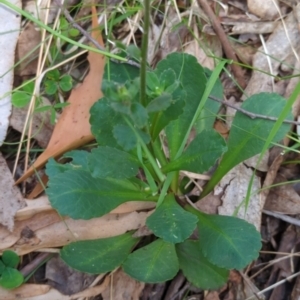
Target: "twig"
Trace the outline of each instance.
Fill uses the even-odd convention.
[[[89,41],[98,49],[102,51],[107,51],[107,49],[106,49],[99,44],[90,34],[79,25],[76,22],[72,17],[66,8],[61,4],[60,0],[55,0],[55,2],[61,10],[63,13],[65,17],[74,28],[76,29]],[[127,59],[126,63],[127,63],[140,68],[141,66],[140,64],[130,59]]]
[[[238,61],[237,57],[219,21],[212,10],[207,0],[197,0],[198,4],[202,8],[209,18],[215,32],[219,38],[224,50],[226,57],[234,61]],[[233,64],[232,65],[232,70],[240,87],[244,89],[246,86],[246,82],[244,78],[243,72],[239,65]]]
[[[60,8],[63,13],[65,17],[74,28],[76,29],[84,36],[98,49],[104,51],[108,50],[106,49],[99,44],[91,35],[80,26],[76,23],[76,22],[72,17],[66,8],[61,4],[61,0],[55,0],[55,2],[59,8]]]
[[[236,106],[232,104],[227,101],[225,101],[213,96],[211,96],[207,97],[214,101],[221,103],[234,109],[244,114],[253,119],[257,118],[264,119],[272,121],[276,121],[279,119],[275,117],[258,114],[256,114],[241,108]],[[291,120],[284,120],[283,123],[291,124],[296,125],[300,125],[300,122],[295,121]]]
[[[266,210],[263,210],[262,212],[267,215],[271,216],[284,221],[286,222],[300,227],[300,220],[296,219],[286,215],[279,213]]]

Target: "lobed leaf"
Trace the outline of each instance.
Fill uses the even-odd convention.
[[[130,154],[121,150],[109,147],[100,147],[93,149],[88,157],[88,166],[91,173],[93,177],[100,178],[111,178],[122,179],[129,178],[135,176],[138,172],[139,166],[139,162],[137,158]]]
[[[113,135],[117,141],[120,146],[126,151],[132,150],[132,149],[136,148],[138,142],[138,138],[137,137],[131,128],[126,124],[117,124],[113,129]],[[144,142],[147,145],[150,141],[150,136],[142,130],[136,129],[136,130],[141,138]]]
[[[113,129],[116,124],[124,124],[124,122],[120,115],[114,111],[111,107],[109,102],[107,98],[103,98],[96,102],[92,107],[90,111],[90,121],[92,134],[94,135],[98,143],[103,146],[108,146],[112,147],[119,148],[118,144],[114,137],[112,133]]]
[[[159,134],[171,121],[178,119],[178,117],[183,113],[184,105],[185,107],[186,92],[180,88],[178,88],[172,95],[171,103],[170,106],[163,110],[155,114],[150,114],[151,117],[150,126],[151,135],[154,141],[158,136]]]
[[[125,63],[117,63],[110,60],[105,66],[105,69],[103,79],[104,79],[112,81],[119,83],[124,84],[126,81],[136,79],[134,78],[139,77],[139,75],[140,69],[135,66]]]

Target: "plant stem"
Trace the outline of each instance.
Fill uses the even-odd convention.
[[[150,0],[144,0],[144,19],[143,34],[141,50],[141,58],[140,79],[140,102],[144,107],[146,104],[146,76],[147,64],[148,44],[148,37],[150,21]]]
[[[157,164],[154,158],[151,153],[147,147],[147,146],[134,127],[129,120],[125,117],[124,118],[124,119],[127,124],[133,131],[137,138],[137,139],[145,153],[150,163],[159,179],[162,183],[165,179],[165,176],[160,169]]]
[[[167,164],[167,160],[164,153],[162,149],[161,141],[160,140],[158,136],[154,142],[152,142],[152,146],[154,154],[157,158],[162,166],[166,165]]]

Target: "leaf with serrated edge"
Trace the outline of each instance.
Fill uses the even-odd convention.
[[[178,256],[180,267],[184,274],[188,280],[190,282],[197,287],[205,290],[210,289],[214,290],[219,288],[226,284],[228,278],[229,272],[228,270],[219,267],[209,262],[202,253],[198,241],[187,240],[184,242],[176,245],[176,251]]]
[[[138,159],[132,155],[128,153],[114,148],[108,147],[99,147],[92,150],[88,158],[88,166],[91,173],[93,177],[100,178],[110,178],[123,179],[133,177],[138,173],[139,163]]]
[[[118,147],[118,144],[114,137],[112,133],[113,129],[116,124],[121,124],[125,123],[118,113],[115,112],[111,107],[109,102],[106,98],[102,98],[102,99],[95,103],[91,109],[90,124],[91,122],[91,130],[97,141],[100,145],[105,146]]]
[[[178,260],[176,253],[174,244],[166,242],[160,239],[158,239],[150,244],[139,249],[134,252],[128,256],[127,260],[123,263],[123,270],[130,276],[137,280],[144,282],[150,283],[154,283],[163,282],[172,279],[177,273],[179,269],[179,265]]]
[[[154,140],[155,140],[161,131],[172,121],[178,119],[178,117],[182,114],[184,109],[186,96],[186,92],[179,88],[171,95],[173,100],[170,106],[161,112],[158,113],[153,115],[150,127],[151,131],[151,134]]]
[[[184,210],[175,200],[174,195],[170,194],[171,195],[167,195],[164,201],[160,206],[156,208],[155,212],[147,218],[146,224],[153,232],[156,236],[161,238],[168,242],[173,243],[179,243],[183,241],[189,237],[193,232],[196,227],[198,220],[198,218],[192,214]]]
[[[46,191],[53,209],[54,208],[62,215],[67,215],[75,219],[90,219],[95,217],[99,217],[109,212],[124,202],[138,200],[154,200],[145,192],[141,191],[139,187],[126,180],[107,179],[99,178],[93,178],[90,173],[82,170],[68,170],[63,173],[57,175],[50,179],[49,186]]]
[[[162,111],[168,108],[171,104],[172,98],[171,94],[168,93],[164,93],[162,94],[151,101],[146,108],[149,114],[150,113]]]
[[[132,129],[127,125],[125,124],[117,124],[113,129],[113,134],[119,145],[126,151],[128,151],[134,149],[137,145],[138,141],[136,136]],[[150,142],[150,138],[148,134],[137,128],[136,129],[136,130],[146,145]]]
[[[183,154],[177,159],[171,162],[162,168],[163,172],[167,172],[179,170],[183,170],[192,172],[197,173],[201,173],[209,170],[227,149],[226,144],[224,140],[219,133],[212,129],[208,130],[204,130],[200,133],[194,139]]]
[[[63,157],[69,158],[73,159],[72,160],[71,164],[75,166],[80,166],[84,168],[86,168],[88,161],[89,152],[88,151],[80,150],[73,150],[64,154]]]
[[[132,104],[130,110],[130,116],[133,122],[138,128],[142,128],[146,125],[148,118],[148,114],[146,108],[139,103],[137,102],[133,103]]]
[[[106,63],[103,79],[104,77],[107,81],[108,80],[123,84],[128,80],[132,80],[139,76],[139,70],[140,69],[135,66],[129,64],[123,63],[117,63],[110,60]]]
[[[125,233],[125,234],[113,237],[101,239],[74,242],[64,247],[60,252],[61,257],[68,265],[77,270],[93,274],[105,273],[113,270],[122,264],[130,253],[135,244],[138,242],[138,239],[132,237],[132,233]]]

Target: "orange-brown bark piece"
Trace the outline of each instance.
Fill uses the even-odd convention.
[[[102,97],[101,86],[105,63],[105,57],[101,54],[90,51],[88,55],[88,61],[90,65],[90,70],[83,83],[72,91],[69,99],[68,100],[69,105],[64,109],[54,129],[52,136],[46,149],[38,158],[35,162],[16,183],[17,184],[25,180],[34,173],[34,170],[39,169],[45,165],[49,158],[56,158],[68,151],[79,147],[94,139],[90,130],[89,117],[89,112],[91,107],[96,101]],[[102,46],[103,42],[97,19],[96,9],[92,6],[92,28],[93,26],[92,37]]]

